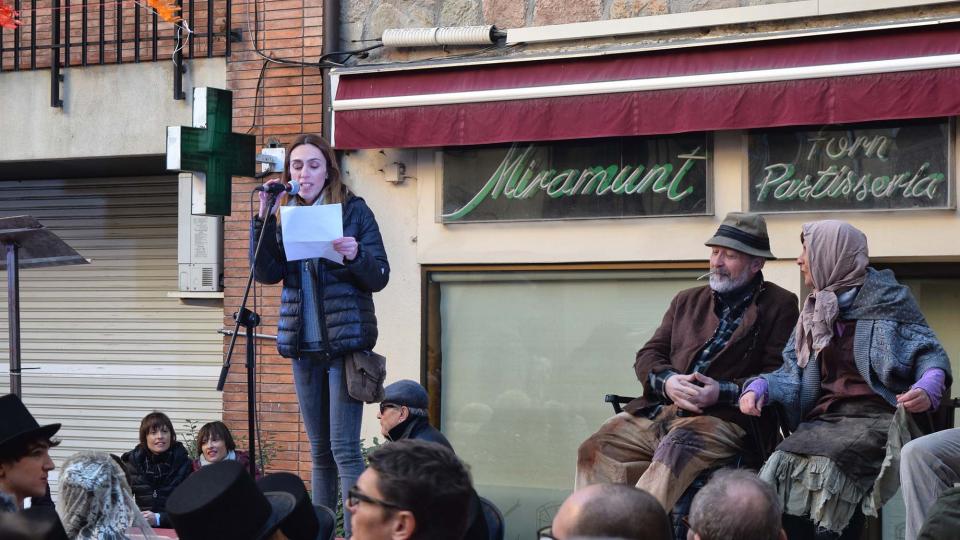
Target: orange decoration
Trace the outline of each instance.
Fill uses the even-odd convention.
[[[14,29],[22,23],[18,18],[19,13],[9,6],[0,4],[0,27],[7,29]]]
[[[176,6],[172,0],[146,0],[147,4],[156,11],[159,16],[166,22],[175,23],[180,22],[182,19],[178,13],[181,9],[180,7]]]

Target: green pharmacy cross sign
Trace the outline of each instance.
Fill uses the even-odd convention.
[[[194,172],[193,214],[203,215],[228,216],[231,210],[231,176],[242,176],[253,177],[255,173],[255,137],[232,132],[232,91],[213,88],[195,88],[193,104],[193,127],[171,126],[167,128],[167,169]]]

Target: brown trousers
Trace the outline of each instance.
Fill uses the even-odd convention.
[[[669,513],[685,490],[701,472],[741,453],[745,431],[736,424],[706,415],[677,416],[677,406],[667,406],[653,419],[621,413],[609,419],[579,447],[575,489],[598,483],[615,483],[632,484],[651,493]]]

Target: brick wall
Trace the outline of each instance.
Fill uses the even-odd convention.
[[[316,63],[321,53],[322,31],[322,0],[273,0],[258,3],[234,0],[232,27],[243,29],[243,41],[235,44],[227,63],[228,88],[234,92],[234,132],[248,132],[256,136],[258,149],[274,138],[284,145],[301,133],[321,131],[322,103],[322,84],[320,70],[316,68],[268,63],[254,49],[254,8],[259,6],[257,41],[262,54],[287,61]],[[284,470],[297,473],[309,483],[310,469],[310,450],[302,426],[293,385],[290,361],[278,356],[273,341],[263,341],[258,348],[258,396],[261,439],[275,442],[277,452],[269,466],[270,471]],[[224,273],[225,286],[224,324],[233,328],[232,315],[240,304],[248,270],[247,261],[249,219],[256,206],[251,208],[250,190],[259,183],[253,179],[235,178],[233,188],[232,215],[225,219]],[[246,371],[244,367],[244,339],[238,339],[232,368],[224,394],[224,419],[234,433],[246,433]],[[280,286],[257,286],[256,311],[264,318],[258,332],[275,335]],[[247,306],[252,307],[253,296]]]

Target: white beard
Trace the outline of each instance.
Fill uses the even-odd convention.
[[[709,277],[709,282],[711,289],[718,293],[726,293],[737,289],[747,284],[753,277],[748,271],[744,271],[736,280],[727,275],[722,275],[715,273],[711,273]]]

